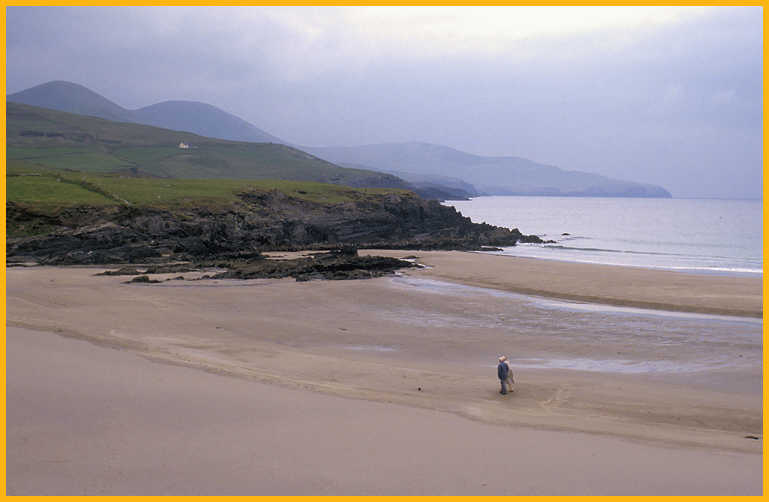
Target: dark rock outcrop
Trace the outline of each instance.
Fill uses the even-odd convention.
[[[344,245],[326,252],[311,253],[309,256],[285,260],[268,259],[264,257],[241,260],[202,262],[195,264],[181,264],[153,265],[145,267],[125,266],[115,270],[108,270],[94,275],[101,276],[118,276],[123,275],[138,276],[124,283],[159,283],[163,281],[149,278],[149,274],[159,274],[196,271],[203,272],[211,268],[218,271],[192,279],[187,279],[181,275],[164,281],[214,279],[245,279],[294,277],[298,281],[305,281],[317,279],[335,280],[366,279],[392,274],[399,269],[419,266],[412,262],[395,258],[376,256],[358,256],[356,246]]]
[[[260,260],[260,261],[216,263],[216,267],[228,269],[226,271],[207,277],[214,279],[244,279],[293,277],[298,281],[306,281],[316,279],[345,280],[352,279],[367,279],[390,274],[401,268],[408,268],[417,266],[411,262],[389,257],[373,256],[359,256],[347,253],[330,252],[318,254],[312,257],[289,260]]]
[[[156,283],[160,283],[163,281],[152,279],[146,275],[142,275],[140,276],[134,277],[134,278],[130,280],[125,282],[126,283],[142,283],[149,284]]]
[[[527,243],[536,243],[553,244],[557,242],[553,240],[542,240],[539,236],[533,235],[522,235],[518,242]]]
[[[409,249],[448,249],[471,250],[487,246],[514,246],[518,241],[541,242],[537,236],[524,236],[518,230],[473,223],[454,209],[433,201],[427,201],[408,193],[372,195],[353,202],[327,204],[289,197],[279,191],[259,192],[240,193],[239,202],[226,206],[165,209],[119,205],[103,207],[76,207],[44,212],[34,208],[12,203],[7,203],[7,222],[10,234],[21,237],[8,237],[6,249],[9,263],[32,260],[45,264],[159,263],[175,260],[241,260],[258,259],[262,250],[334,249],[344,244],[372,248]]]

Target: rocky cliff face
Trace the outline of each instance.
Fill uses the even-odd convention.
[[[165,209],[122,206],[102,207],[80,207],[44,212],[12,203],[7,203],[7,223],[10,235],[21,236],[7,239],[8,262],[32,261],[47,264],[131,263],[232,258],[246,258],[258,255],[260,251],[308,248],[330,248],[345,244],[369,247],[415,249],[478,249],[482,246],[511,246],[525,238],[517,229],[511,230],[484,224],[475,224],[452,208],[407,194],[388,194],[359,201],[336,204],[323,204],[289,197],[278,191],[242,193],[237,203],[226,207]]]

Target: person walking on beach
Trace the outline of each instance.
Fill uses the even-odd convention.
[[[502,357],[504,362],[508,369],[508,373],[507,377],[505,381],[507,384],[509,392],[513,392],[514,378],[512,368],[508,357],[503,355]]]
[[[507,366],[507,380],[504,381],[507,382],[507,389],[509,392],[513,392],[513,384],[515,383],[515,379],[513,377],[513,368],[510,364],[510,359],[506,356],[502,356]]]
[[[498,376],[501,386],[500,394],[507,395],[507,389],[506,385],[509,374],[509,366],[505,363],[506,357],[501,355],[498,359],[498,364],[497,368]]]

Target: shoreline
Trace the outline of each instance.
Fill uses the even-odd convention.
[[[763,278],[763,270],[760,271],[751,269],[719,269],[700,267],[671,267],[647,265],[637,265],[625,264],[605,263],[585,261],[570,260],[555,258],[551,258],[536,256],[521,256],[494,251],[469,251],[476,253],[531,259],[583,265],[593,265],[619,267],[635,269],[642,269],[652,271],[662,271],[707,276],[743,277],[746,278]]]
[[[466,285],[506,291],[531,296],[643,309],[758,318],[763,317],[762,277],[743,277],[700,274],[614,265],[590,264],[476,252],[440,251],[380,250],[364,249],[359,254],[399,257],[414,255],[420,258],[419,262],[431,268],[408,272],[412,274]]]
[[[416,256],[421,269],[409,269],[405,274],[442,280],[452,283],[513,293],[538,298],[675,313],[688,313],[761,319],[763,315],[762,276],[715,274],[625,265],[586,263],[536,257],[523,257],[480,251],[467,251],[375,249],[358,249],[359,256],[380,256],[398,258]],[[127,264],[48,265],[13,263],[6,270],[39,268],[84,269],[106,269],[123,267]],[[271,251],[262,253],[269,259],[278,260],[310,256],[318,250],[301,251]],[[664,288],[664,295],[660,295],[657,286]],[[627,287],[628,283],[635,287],[631,292]],[[665,301],[654,301],[655,297],[661,297]]]

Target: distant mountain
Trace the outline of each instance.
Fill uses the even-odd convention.
[[[53,168],[95,173],[110,173],[131,177],[148,177],[194,179],[258,179],[312,181],[359,187],[411,189],[409,185],[395,176],[379,172],[344,168],[283,144],[238,142],[200,136],[191,133],[126,122],[121,122],[9,102],[6,109],[6,135],[8,168]]]
[[[110,120],[129,121],[128,117],[130,111],[81,85],[64,81],[51,81],[7,96],[7,102],[15,102],[44,108],[48,108],[71,113],[94,116]]]
[[[490,157],[471,154],[440,145],[414,142],[366,145],[349,147],[301,147],[319,157],[338,164],[365,166],[370,169],[382,171],[457,178],[473,185],[478,191],[489,194],[522,195],[597,196],[635,197],[657,197],[668,198],[672,195],[660,186],[613,179],[595,174],[577,171],[567,171],[554,166],[545,165],[520,157]]]
[[[135,122],[169,129],[189,131],[203,136],[237,141],[256,142],[286,143],[280,139],[265,132],[250,123],[209,104],[190,101],[165,101],[131,112]]]
[[[229,113],[209,104],[191,101],[166,101],[135,110],[126,109],[81,85],[64,81],[52,81],[7,96],[7,101],[123,122],[130,122],[177,130],[187,131],[203,136],[221,139],[262,143],[267,142],[282,143],[286,142]]]
[[[383,172],[393,175],[407,182],[414,191],[424,198],[440,200],[465,200],[481,194],[472,186],[460,179],[437,175],[423,175],[397,171],[393,171],[377,169],[359,164],[343,163],[339,163],[340,166],[351,168]]]
[[[430,198],[442,200],[465,200],[480,195],[479,191],[472,185],[460,179],[446,176],[434,175],[415,174],[401,171],[383,171],[394,175],[414,186],[420,194],[430,194]],[[357,168],[372,170],[376,170],[369,167],[359,166]],[[341,164],[347,167],[347,164]]]
[[[653,197],[671,197],[670,193],[660,186],[613,179],[604,176],[578,171],[569,171],[518,157],[492,157],[476,155],[439,145],[412,142],[343,147],[296,147],[335,164],[342,164],[387,173],[397,173],[408,181],[423,196],[439,198],[461,198],[474,195],[478,192],[492,194],[585,196]],[[258,143],[273,143],[290,144],[225,111],[208,104],[189,101],[167,101],[135,110],[128,110],[80,85],[62,81],[53,81],[7,96],[8,101],[122,122],[129,122],[194,133],[206,137]]]
[[[434,185],[439,185],[443,187],[451,189],[469,196],[476,196],[480,194],[474,186],[458,178],[439,175],[417,174],[401,171],[390,171],[390,173],[413,184]],[[364,168],[358,164],[357,168]],[[351,165],[344,164],[346,167]],[[372,169],[368,167],[365,169]]]

